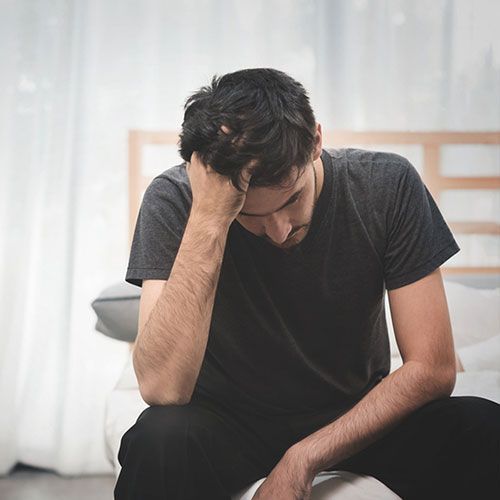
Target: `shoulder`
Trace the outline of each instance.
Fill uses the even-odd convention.
[[[371,179],[373,181],[379,179],[384,181],[388,181],[401,178],[407,174],[407,170],[411,167],[411,163],[403,156],[394,152],[386,151],[378,151],[355,148],[345,148],[345,154],[347,161],[347,167],[352,175],[356,175]]]
[[[191,196],[191,191],[189,181],[184,163],[182,163],[168,168],[153,178],[147,188],[147,190],[160,194],[169,193],[167,194],[180,195],[182,194]]]
[[[372,198],[381,202],[393,196],[399,191],[402,184],[410,177],[415,181],[419,174],[409,160],[400,154],[389,151],[379,151],[357,148],[343,148],[335,151],[338,156],[341,152],[344,161],[340,162],[348,189],[357,197],[361,196],[365,199]]]
[[[149,203],[160,203],[164,202],[170,205],[178,205],[186,207],[190,206],[192,199],[192,194],[188,176],[185,167],[185,162],[171,167],[165,170],[153,178],[145,190],[143,201]]]
[[[354,207],[355,215],[364,225],[375,246],[382,256],[388,230],[401,193],[405,191],[409,174],[418,173],[409,160],[400,154],[388,151],[379,151],[357,148],[345,148],[338,150],[341,154],[336,175],[344,207]]]
[[[188,216],[192,202],[192,193],[184,162],[169,168],[154,177],[145,189],[141,203],[141,212],[150,213],[155,218],[162,221],[164,223],[168,220],[175,220],[178,222],[185,222]]]

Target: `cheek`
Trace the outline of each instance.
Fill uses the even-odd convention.
[[[287,215],[292,223],[299,223],[308,217],[310,209],[310,205],[307,201],[301,200],[301,202],[293,206],[289,211]]]
[[[244,220],[239,218],[236,218],[237,222],[246,230],[256,234],[259,232],[259,224],[253,221]]]

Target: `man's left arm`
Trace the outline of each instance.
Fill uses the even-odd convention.
[[[296,482],[297,498],[309,498],[306,490],[310,490],[312,481],[317,473],[329,468],[360,451],[387,433],[412,412],[432,400],[451,395],[455,384],[456,373],[455,356],[451,325],[446,297],[440,269],[438,268],[430,274],[415,282],[388,292],[390,307],[396,340],[403,360],[403,365],[383,379],[374,387],[354,406],[339,418],[293,445],[285,454],[256,493],[255,499],[266,498],[273,490],[279,495],[278,484],[286,485],[287,481]]]

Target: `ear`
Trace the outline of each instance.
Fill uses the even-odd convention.
[[[322,146],[322,135],[321,124],[317,123],[316,126],[315,145],[313,155],[313,161],[315,161],[321,156]]]

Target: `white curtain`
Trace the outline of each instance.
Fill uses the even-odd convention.
[[[324,128],[413,130],[420,129],[496,130],[500,128],[500,50],[496,24],[500,16],[499,3],[492,0],[346,1],[253,0],[249,2],[222,0],[115,0],[1,0],[0,31],[0,264],[1,292],[0,373],[0,474],[6,474],[16,462],[52,469],[64,475],[112,472],[104,451],[104,400],[118,378],[127,354],[127,346],[97,333],[90,303],[104,287],[124,279],[128,256],[127,163],[127,131],[132,128],[177,129],[181,122],[183,101],[191,92],[210,81],[211,76],[246,67],[270,66],[286,71],[307,86],[318,118]]]

